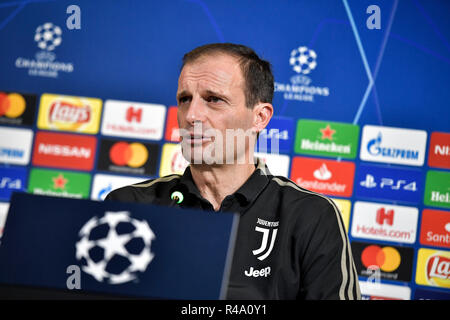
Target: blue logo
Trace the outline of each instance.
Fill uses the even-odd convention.
[[[406,169],[401,169],[389,167],[374,166],[361,164],[358,169],[355,184],[355,196],[358,197],[374,199],[384,199],[403,202],[417,203],[421,201],[421,197],[424,189],[424,178],[423,174],[420,170]]]
[[[3,157],[10,158],[8,159],[14,158],[18,158],[20,159],[24,157],[24,151],[19,149],[15,149],[7,148],[3,147],[5,148],[0,148],[0,156]]]
[[[104,200],[104,199],[108,194],[111,190],[112,192],[112,185],[110,181],[109,184],[105,187],[101,189],[98,193],[96,197],[97,200]]]
[[[7,167],[0,167],[0,199],[9,201],[12,191],[26,191],[26,183],[27,171],[25,168]]]
[[[448,292],[442,292],[438,291],[426,290],[418,288],[415,292],[414,299],[415,300],[450,300],[450,293]]]
[[[367,150],[370,155],[374,156],[378,156],[397,159],[405,159],[410,160],[408,159],[417,160],[419,157],[419,150],[412,150],[395,148],[385,147],[381,146],[382,140],[382,135],[380,131],[376,138],[369,141],[367,145]]]
[[[257,152],[276,153],[289,153],[292,147],[294,136],[295,124],[294,120],[290,118],[278,117],[273,117],[265,129],[261,131],[259,137],[257,145]]]

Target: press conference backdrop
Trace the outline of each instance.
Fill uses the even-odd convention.
[[[199,45],[214,42],[229,42],[246,44],[272,63],[275,78],[274,117],[266,130],[261,134],[258,155],[265,158],[272,173],[286,176],[303,187],[331,196],[341,209],[351,243],[363,295],[367,299],[450,299],[450,122],[449,112],[450,90],[450,2],[417,0],[221,1],[193,0],[165,1],[32,1],[4,1],[0,3],[0,168],[0,226],[4,223],[11,193],[17,189],[31,193],[102,200],[109,191],[124,185],[176,172],[182,173],[187,164],[180,152],[176,128],[176,99],[177,80],[183,54]],[[271,154],[273,138],[278,139],[279,154]]]

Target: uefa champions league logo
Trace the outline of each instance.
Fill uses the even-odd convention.
[[[96,217],[91,218],[81,229],[79,233],[80,239],[76,244],[76,258],[80,261],[82,270],[93,277],[100,282],[106,282],[110,284],[120,284],[136,280],[139,273],[144,273],[154,256],[150,249],[151,243],[156,237],[147,222],[131,218],[128,211],[121,211],[119,212],[106,212],[104,216],[100,218]]]
[[[62,41],[62,28],[49,21],[38,26],[34,31],[34,38],[32,38],[37,46],[40,50],[35,54],[34,58],[21,56],[16,58],[15,63],[16,68],[28,70],[28,76],[35,76],[51,78],[57,78],[61,72],[71,74],[74,70],[74,66],[72,62],[68,62],[56,61],[55,49],[61,45]]]
[[[37,44],[40,49],[48,51],[53,51],[56,47],[60,45],[62,41],[62,31],[60,27],[54,25],[50,21],[36,28],[34,40]]]
[[[309,49],[305,46],[301,46],[296,49],[292,50],[289,62],[295,72],[303,74],[308,74],[316,68],[317,64],[316,60],[317,56],[316,51]]]
[[[306,102],[315,102],[315,97],[326,97],[330,95],[330,89],[325,86],[320,86],[313,84],[313,81],[310,77],[311,72],[316,69],[318,65],[317,60],[318,56],[315,50],[303,45],[291,50],[288,62],[295,74],[290,77],[290,83],[286,82],[279,82],[275,81],[274,85],[275,93],[282,93],[284,100],[292,100]]]

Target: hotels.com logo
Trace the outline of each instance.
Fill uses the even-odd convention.
[[[414,243],[416,238],[418,214],[418,210],[414,207],[398,206],[390,205],[380,206],[380,204],[367,202],[357,201],[354,206],[354,212],[351,232],[352,236],[362,238],[377,240],[391,241],[409,243]]]
[[[431,256],[428,260],[426,266],[426,273],[428,281],[434,285],[450,288],[450,258],[437,254]]]
[[[381,208],[377,210],[376,217],[376,221],[379,225],[383,225],[385,222],[389,225],[391,226],[393,225],[394,215],[394,210],[387,210],[386,212],[385,208]]]
[[[142,108],[135,108],[132,106],[130,106],[126,111],[126,121],[129,122],[133,122],[141,123],[142,119]]]
[[[103,115],[101,134],[108,136],[117,136],[135,139],[156,140],[160,140],[163,134],[163,130],[166,113],[166,107],[162,105],[129,101],[113,100],[106,100]]]
[[[90,106],[86,105],[79,106],[65,101],[56,101],[50,106],[49,115],[49,122],[52,123],[59,122],[73,124],[81,124],[88,123],[91,119],[91,114],[92,112]]]

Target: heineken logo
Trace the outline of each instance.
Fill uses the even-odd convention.
[[[57,177],[53,177],[52,180],[54,185],[53,186],[54,189],[60,189],[64,190],[66,185],[68,181],[69,180],[65,178],[61,172]]]
[[[424,200],[425,205],[446,208],[450,208],[450,187],[449,183],[450,179],[450,173],[443,171],[437,171],[431,170],[427,172],[426,181]]]
[[[331,141],[333,140],[333,134],[337,131],[332,129],[331,130],[330,124],[327,124],[326,128],[320,129],[321,134],[322,132],[322,136],[321,138],[322,140],[327,139]]]
[[[30,173],[28,188],[28,192],[35,194],[53,196],[75,198],[88,198],[91,179],[90,175],[86,173],[53,170],[33,168]]]
[[[356,157],[359,133],[359,126],[350,124],[342,123],[320,121],[308,120],[299,120],[297,124],[297,131],[295,143],[295,152],[301,154],[305,154],[322,156],[339,157],[353,159]]]

